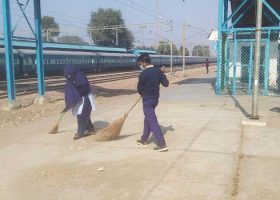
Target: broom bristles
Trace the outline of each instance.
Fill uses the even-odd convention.
[[[124,114],[124,116],[118,119],[111,124],[107,127],[99,131],[98,138],[97,136],[96,141],[103,141],[116,140],[119,136],[124,123],[128,115],[137,104],[140,101],[141,97],[141,95],[129,110],[128,112]]]
[[[49,134],[55,134],[59,131],[58,130],[59,123],[56,123],[49,132]]]
[[[61,121],[65,114],[65,112],[62,112],[60,116],[58,121],[57,122],[52,128],[49,132],[49,134],[56,134],[58,131],[60,121]]]
[[[116,140],[120,134],[122,128],[127,116],[127,114],[124,115],[124,116],[118,119],[108,126],[100,131],[99,132],[98,136],[96,140],[97,141],[103,141]]]

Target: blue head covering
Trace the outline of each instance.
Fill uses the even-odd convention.
[[[84,85],[89,86],[89,83],[87,78],[83,72],[76,68],[72,65],[66,65],[64,68],[64,74],[67,79],[66,85],[65,88],[65,103],[66,107],[63,111],[67,111],[72,108],[81,100],[82,96],[78,89],[79,87]]]
[[[88,80],[84,73],[82,72],[77,68],[76,68],[72,65],[66,65],[64,68],[64,74],[66,78],[72,80],[78,88],[78,86],[80,86],[89,84]]]

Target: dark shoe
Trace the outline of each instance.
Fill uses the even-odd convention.
[[[162,146],[158,146],[153,149],[156,150],[159,152],[163,152],[168,151],[168,149],[166,145]]]
[[[89,133],[93,133],[96,132],[94,125],[92,124],[88,130]]]
[[[85,134],[81,137],[86,137],[92,135],[92,133],[88,132],[87,133],[83,133]]]
[[[145,146],[149,144],[146,142],[142,142],[142,140],[138,140],[136,141],[138,145],[140,145]]]
[[[74,138],[73,139],[73,140],[77,140],[83,137],[83,136],[79,134],[75,134]]]
[[[86,134],[89,135],[95,135],[96,133],[95,129],[91,129],[89,130],[88,130]]]

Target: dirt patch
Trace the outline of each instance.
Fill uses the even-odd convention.
[[[80,163],[60,163],[58,162],[45,164],[25,171],[22,176],[17,179],[15,184],[17,197],[21,197],[21,199],[39,199],[43,200],[48,199],[96,199],[111,199],[109,200],[118,199],[140,199],[141,196],[145,194],[144,188],[147,188],[147,184],[153,185],[152,181],[156,181],[155,177],[159,177],[167,165],[167,161],[161,160],[157,160],[162,167],[158,169],[156,168],[147,169],[147,167],[145,167],[156,160],[139,157],[134,157],[119,161],[98,163],[84,165]],[[104,171],[100,170],[102,166]]]

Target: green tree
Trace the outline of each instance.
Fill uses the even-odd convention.
[[[181,46],[179,50],[179,55],[183,55],[183,46]],[[186,47],[185,49],[185,55],[188,56],[190,55],[189,51]]]
[[[53,38],[58,36],[60,33],[59,29],[59,25],[56,22],[54,18],[55,17],[47,16],[43,16],[41,20],[42,20],[43,37],[43,41],[49,41],[53,42],[54,41]]]
[[[57,42],[61,43],[74,44],[80,44],[85,45],[83,44],[88,44],[88,43],[84,41],[81,37],[77,36],[71,36],[65,35],[57,38]]]
[[[125,25],[125,22],[123,18],[122,19],[122,14],[120,10],[106,9],[99,8],[97,12],[92,12],[91,14],[91,18],[89,24],[88,23],[89,32],[91,32],[92,38],[95,44],[105,46],[117,46],[116,40],[116,36],[118,33],[118,38],[119,44],[118,46],[127,48],[128,49],[132,47],[133,47],[134,37],[131,31],[130,31],[126,28],[113,29],[101,30],[90,30],[91,28],[100,27],[104,26],[104,27],[108,26],[112,27],[115,25]]]
[[[164,55],[170,55],[171,53],[171,47],[170,42],[164,41],[160,41],[158,46],[157,49],[158,53]],[[172,47],[172,51],[173,55],[178,55],[179,53],[179,52],[175,44],[173,44]]]
[[[197,45],[193,47],[192,54],[194,56],[210,56],[210,47],[207,45],[202,46],[204,45]]]

